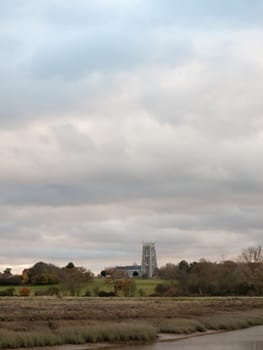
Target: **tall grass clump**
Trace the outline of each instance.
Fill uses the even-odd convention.
[[[102,342],[117,342],[140,341],[151,341],[157,338],[157,333],[155,328],[147,325],[139,326],[128,324],[116,324],[112,325],[91,326],[69,327],[59,329],[52,332],[47,330],[45,333],[35,332],[19,332],[1,329],[0,334],[0,349],[11,348],[23,348],[60,345],[65,344],[78,344]]]
[[[111,324],[96,326],[64,328],[57,331],[57,334],[63,339],[64,343],[74,344],[78,344],[88,342],[94,343],[99,342],[116,342],[139,341],[150,341],[156,339],[157,335],[157,331],[154,327],[146,325],[138,326],[131,324],[120,323],[122,324]]]
[[[196,332],[202,332],[206,331],[206,328],[204,324],[197,320],[189,319],[165,319],[160,322],[159,327],[159,332],[167,333],[180,334],[190,334]]]
[[[30,332],[18,332],[6,330],[1,330],[0,335],[0,349],[9,348],[24,348],[40,346],[48,346],[59,345],[63,344],[62,339],[54,334],[46,334]]]
[[[245,313],[241,313],[234,315],[221,315],[213,316],[202,318],[202,322],[205,326],[207,329],[220,330],[235,330],[245,328],[247,328],[251,326],[263,325],[263,314],[251,314],[248,312],[243,312]]]

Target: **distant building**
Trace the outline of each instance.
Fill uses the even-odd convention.
[[[137,264],[125,266],[119,266],[111,267],[107,268],[100,273],[104,277],[109,277],[120,278],[127,277],[131,278],[142,277],[151,278],[156,274],[157,266],[157,259],[155,247],[155,243],[151,242],[147,243],[143,243],[142,256],[142,265],[137,265]]]
[[[155,247],[155,243],[151,242],[147,242],[149,243],[143,243],[142,260],[142,276],[150,278],[154,276],[156,272],[157,268],[157,259]]]
[[[115,269],[118,271],[126,273],[127,277],[131,278],[142,277],[141,265],[130,265],[128,266],[117,266]]]

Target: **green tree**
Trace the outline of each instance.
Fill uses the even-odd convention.
[[[28,277],[28,283],[36,285],[37,284],[54,284],[59,283],[62,279],[63,272],[62,269],[52,264],[48,264],[43,262],[39,262],[34,265],[27,271]]]

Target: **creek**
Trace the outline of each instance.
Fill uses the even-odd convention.
[[[194,337],[175,341],[163,342],[158,342],[150,345],[136,346],[131,346],[122,348],[122,350],[263,350],[263,326],[259,326],[251,328],[235,331],[226,332]]]

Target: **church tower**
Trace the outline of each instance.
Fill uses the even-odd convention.
[[[157,268],[157,260],[155,247],[155,243],[151,242],[147,242],[149,243],[143,243],[142,258],[142,276],[150,278],[153,277]]]

